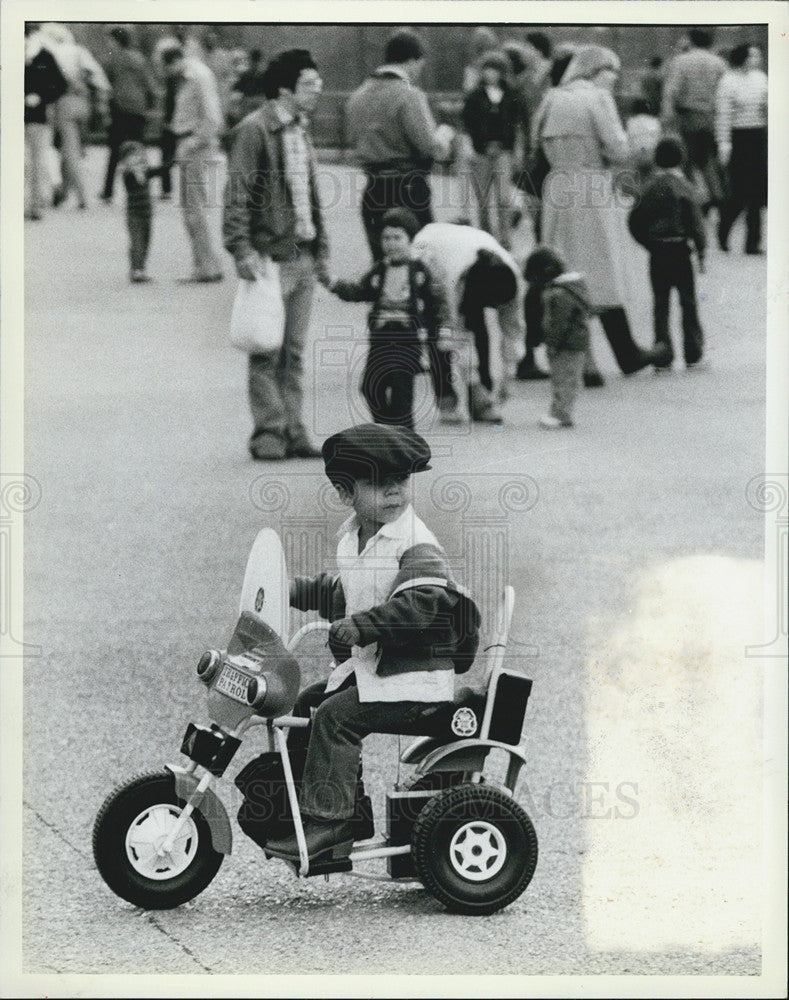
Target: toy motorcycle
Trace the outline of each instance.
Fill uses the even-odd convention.
[[[357,874],[360,863],[385,857],[390,879],[419,882],[450,911],[474,915],[491,914],[517,899],[529,884],[537,862],[537,837],[530,819],[513,795],[525,757],[519,742],[532,681],[519,672],[504,668],[504,655],[514,603],[514,589],[504,588],[483,691],[462,687],[452,703],[426,706],[424,715],[406,735],[418,735],[399,760],[414,770],[409,780],[394,785],[386,796],[386,836],[373,839],[369,812],[353,819],[360,835],[347,857],[307,856],[298,799],[299,769],[286,740],[289,729],[309,726],[309,720],[291,715],[300,687],[300,669],[294,655],[306,635],[329,624],[315,621],[300,628],[286,645],[289,589],[283,551],[276,533],[264,528],[256,539],[247,565],[237,625],[226,650],[204,652],[197,665],[198,678],[208,687],[209,727],[189,723],[180,749],[190,762],[137,776],[115,789],[101,806],[93,828],[93,855],[102,878],[118,896],[145,909],[171,909],[195,897],[211,883],[233,843],[228,813],[211,785],[226,771],[248,731],[257,727],[265,736],[268,749],[239,772],[235,782],[244,795],[238,817],[241,828],[265,850],[266,838],[295,830],[300,860],[283,860],[300,877],[341,872]],[[494,782],[484,771],[493,750],[505,753],[506,769],[502,780]]]

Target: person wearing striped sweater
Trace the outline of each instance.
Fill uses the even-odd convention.
[[[729,57],[730,69],[721,79],[716,96],[716,138],[721,162],[728,166],[730,193],[721,210],[717,236],[720,248],[727,252],[730,231],[744,209],[746,215],[745,254],[761,254],[761,211],[767,201],[767,77],[762,68],[762,54],[757,46],[741,45],[733,49]]]

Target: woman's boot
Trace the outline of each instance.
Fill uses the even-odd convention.
[[[596,364],[591,347],[591,343],[588,343],[585,351],[583,376],[584,386],[588,388],[601,387],[605,385],[605,381]]]
[[[666,345],[659,345],[651,350],[642,349],[633,340],[626,313],[623,307],[619,306],[600,310],[598,314],[606,336],[619,366],[624,375],[630,375],[649,365],[666,365],[670,360],[670,348]]]

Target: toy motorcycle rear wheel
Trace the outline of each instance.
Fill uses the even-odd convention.
[[[464,784],[441,791],[424,806],[415,822],[412,835],[412,854],[418,876],[427,890],[451,911],[471,915],[486,915],[501,909],[513,902],[527,888],[536,867],[538,852],[536,832],[527,814],[515,800],[497,789],[477,784]]]
[[[161,853],[162,844],[175,824],[185,803],[176,795],[173,776],[168,771],[138,775],[115,789],[104,802],[96,818],[93,833],[93,853],[98,870],[107,885],[120,897],[135,905],[148,909],[164,909],[176,907],[198,895],[213,879],[222,863],[223,855],[213,849],[209,825],[196,807],[174,841],[172,852]]]

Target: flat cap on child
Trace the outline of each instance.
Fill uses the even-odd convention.
[[[330,479],[347,476],[354,478],[374,479],[393,474],[411,474],[430,469],[431,450],[428,444],[419,434],[404,426],[367,423],[349,428],[333,435],[324,442],[322,449],[326,475]]]

